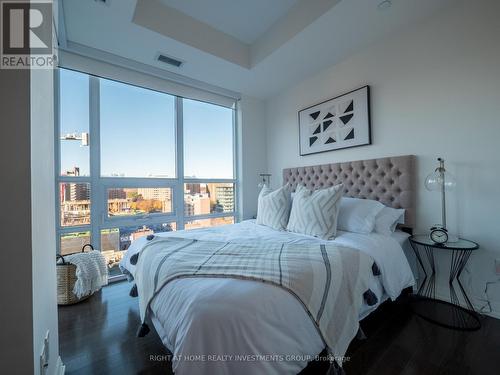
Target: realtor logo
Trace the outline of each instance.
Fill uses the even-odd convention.
[[[34,0],[30,1],[1,1],[1,18],[2,22],[1,37],[1,63],[0,65],[2,69],[16,69],[51,68],[55,67],[56,58],[53,53],[52,38],[52,1],[48,0]]]

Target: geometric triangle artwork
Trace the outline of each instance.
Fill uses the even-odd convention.
[[[325,143],[325,144],[329,144],[337,142],[334,140],[336,139],[334,139],[331,137],[329,137]]]
[[[328,121],[323,122],[323,132],[327,130],[328,128],[333,122],[332,120],[328,120]]]
[[[320,111],[316,111],[318,112],[311,113],[310,116],[315,120],[316,120],[320,113]]]
[[[318,134],[321,132],[321,125],[318,125],[318,126],[313,133],[313,135]]]
[[[312,137],[310,137],[309,140],[309,146],[312,146],[318,139],[318,137],[316,136]]]
[[[353,111],[353,102],[352,100],[344,112],[345,113]]]
[[[341,116],[340,118],[344,124],[344,125],[348,123],[352,118],[355,115],[353,114],[348,114],[350,115]]]
[[[334,115],[332,113],[328,112],[328,113],[324,118],[324,119],[328,119],[329,118],[334,117]]]
[[[352,129],[349,133],[344,139],[345,140],[354,139],[354,129]]]

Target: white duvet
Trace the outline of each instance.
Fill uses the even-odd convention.
[[[152,302],[151,309],[154,325],[164,344],[172,353],[172,367],[175,374],[297,374],[318,354],[324,349],[324,344],[313,323],[300,302],[283,289],[269,284],[246,280],[211,278],[186,278],[173,281],[165,286]],[[371,256],[380,268],[381,276],[375,278],[370,288],[378,297],[380,303],[387,298],[396,299],[403,289],[414,284],[413,274],[399,242],[393,238],[374,233],[366,234],[340,232],[333,242],[359,250]],[[305,243],[326,241],[309,236],[279,231],[256,224],[253,219],[238,224],[188,231],[162,233],[157,235],[220,241],[243,242],[254,239],[276,242]],[[139,251],[146,242],[145,237],[133,242],[120,264],[121,268],[134,275],[135,267],[130,264],[130,257]],[[379,304],[372,306],[362,305],[360,320],[376,308]]]

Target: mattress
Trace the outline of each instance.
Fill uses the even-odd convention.
[[[163,343],[173,353],[172,366],[176,374],[200,374],[204,373],[231,374],[276,374],[299,373],[325,346],[313,323],[300,302],[282,288],[249,280],[210,278],[189,278],[175,280],[165,286],[151,303],[152,321]],[[388,298],[396,298],[404,288],[412,286],[414,282],[413,275],[401,247],[407,236],[399,234],[389,237],[374,233],[362,234],[339,232],[338,237],[333,241],[338,244],[355,248],[372,256],[381,270],[381,275],[375,278],[370,288],[378,298],[378,303],[373,306],[362,304],[359,319],[363,319]],[[187,231],[163,233],[158,235],[221,241],[242,242],[257,238],[261,240],[301,244],[313,242],[326,242],[314,237],[275,230],[256,224],[253,219],[238,224]],[[123,270],[133,275],[136,268],[130,263],[130,257],[141,249],[146,240],[140,239],[131,245],[120,264]]]

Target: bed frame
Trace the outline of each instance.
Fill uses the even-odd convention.
[[[388,207],[405,209],[405,223],[399,228],[411,233],[416,224],[415,198],[416,158],[413,154],[400,156],[327,164],[312,166],[288,168],[283,169],[283,185],[290,184],[294,192],[298,184],[304,185],[311,190],[315,190],[343,183],[345,196],[379,201]],[[326,369],[321,361],[310,361],[301,374],[317,373],[321,372],[326,373]],[[336,366],[332,369],[334,374],[345,374],[340,367]],[[411,293],[412,288],[408,288],[402,292],[400,298]],[[361,339],[366,338],[361,327],[357,337]],[[326,349],[318,357],[326,357]]]
[[[298,184],[302,184],[311,190],[318,189],[344,183],[344,195],[350,197],[377,200],[389,207],[405,209],[405,222],[402,228],[412,230],[415,225],[415,178],[415,167],[416,157],[412,155],[405,155],[392,157],[327,164],[312,166],[289,168],[283,169],[283,184],[289,183],[294,191]]]

